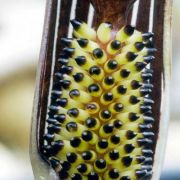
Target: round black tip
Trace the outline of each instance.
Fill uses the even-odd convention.
[[[102,58],[104,53],[103,53],[102,49],[98,48],[97,48],[93,50],[93,56],[98,59]]]
[[[73,175],[72,173],[71,180],[82,180],[82,176],[80,174],[76,173],[74,173]]]
[[[88,175],[88,180],[99,180],[99,177],[97,173],[92,171],[92,173],[91,171]]]
[[[117,88],[118,93],[121,94],[125,94],[127,90],[127,88],[125,86],[121,85],[120,84]]]
[[[109,69],[114,70],[117,68],[118,64],[116,60],[109,60],[108,64],[107,65]]]
[[[137,89],[142,86],[142,83],[138,81],[134,80],[132,82],[131,80],[131,85],[132,89]]]
[[[76,63],[80,66],[83,66],[86,62],[86,57],[84,56],[77,56],[75,59]]]
[[[53,125],[55,124],[50,124],[47,126],[48,132],[49,133],[59,133],[61,130],[61,125],[59,124]]]
[[[60,123],[64,123],[66,119],[66,115],[64,114],[57,114],[59,115],[54,115],[54,118]]]
[[[105,84],[109,85],[113,85],[115,81],[113,77],[112,76],[108,76],[107,78],[106,76],[104,80]]]
[[[140,42],[136,42],[135,45],[136,49],[139,51],[140,51],[145,47],[144,43]]]
[[[120,174],[118,170],[117,169],[113,169],[109,171],[109,176],[111,179],[115,179],[119,178]]]
[[[146,56],[144,57],[143,57],[145,62],[147,63],[151,63],[155,58],[154,56]]]
[[[92,128],[95,127],[96,123],[97,125],[97,122],[95,118],[88,117],[90,118],[88,118],[85,120],[85,124],[88,128]]]
[[[113,124],[105,124],[103,127],[104,132],[108,134],[113,132],[114,126]]]
[[[79,114],[79,110],[76,108],[71,108],[73,109],[69,109],[67,112],[67,114],[71,117],[77,117]]]
[[[150,32],[142,34],[143,40],[146,41],[147,41],[154,36],[154,33]]]
[[[122,158],[122,163],[125,165],[123,166],[129,167],[131,165],[133,158],[129,156],[126,156]]]
[[[122,180],[130,180],[132,179],[128,176],[123,176],[119,179]]]
[[[113,99],[113,94],[109,92],[107,94],[106,92],[103,96],[104,100],[107,101],[112,101]]]
[[[76,82],[81,82],[83,79],[84,78],[84,74],[79,72],[79,73],[74,74],[73,77]]]
[[[81,142],[81,139],[78,137],[74,137],[72,138],[71,138],[70,142],[71,146],[76,148],[77,146],[78,148]]]
[[[92,155],[91,151],[86,151],[82,153],[82,156],[84,160],[90,160],[91,159],[93,155]]]
[[[57,154],[64,146],[64,142],[61,140],[57,140],[59,141],[52,142],[52,154]]]
[[[125,153],[131,153],[135,148],[135,146],[131,144],[127,144],[124,146],[124,150],[127,152]]]
[[[123,109],[123,104],[119,103],[116,103],[114,106],[114,110],[117,112],[121,112]]]
[[[126,33],[129,37],[130,36],[134,33],[135,28],[134,27],[130,25],[126,25],[124,28],[125,35]]]
[[[49,161],[52,168],[55,169],[60,168],[60,164],[59,160],[58,160],[54,158],[49,158]]]
[[[46,133],[48,134],[46,134],[43,136],[46,141],[51,142],[54,140],[54,134]]]
[[[142,70],[146,67],[147,63],[143,62],[137,62],[135,63],[136,69],[137,71],[141,71]]]
[[[61,167],[62,165],[63,170],[67,170],[66,171],[70,170],[71,166],[71,164],[67,161],[60,161]]]
[[[84,130],[82,134],[82,138],[84,141],[88,141],[87,142],[92,140],[93,136],[92,132],[87,130],[85,132]]]
[[[129,118],[131,121],[135,121],[140,118],[139,117],[136,113],[129,113]]]
[[[137,178],[140,179],[144,177],[145,175],[146,177],[147,171],[148,170],[137,170],[136,173]]]
[[[61,170],[59,173],[60,180],[61,179],[67,179],[69,176],[68,172],[64,170]]]
[[[61,98],[56,100],[56,104],[59,106],[64,107],[68,104],[68,99],[66,98]]]
[[[72,38],[63,38],[65,37],[61,38],[61,42],[65,45],[69,47],[69,45],[70,47],[73,40]]]
[[[115,40],[111,42],[111,48],[115,50],[119,50],[121,47],[121,42],[117,40]]]
[[[127,78],[129,76],[130,72],[130,70],[126,69],[122,69],[120,72],[121,77],[123,78]]]
[[[97,66],[92,66],[89,70],[89,74],[92,75],[99,75],[101,73],[101,69]]]
[[[128,140],[132,139],[137,136],[137,133],[133,131],[129,130],[128,130],[126,134],[127,139],[130,139]]]
[[[87,170],[87,165],[82,163],[78,165],[77,170],[81,173],[85,173]]]
[[[74,163],[77,159],[78,158],[76,154],[72,152],[73,153],[67,153],[66,157],[69,163]]]
[[[92,92],[98,92],[100,89],[98,85],[96,84],[92,84],[88,87],[88,91],[91,93]]]
[[[95,162],[96,167],[99,169],[104,169],[106,166],[106,161],[103,159],[97,159]]]
[[[117,135],[112,135],[110,138],[111,142],[114,144],[119,144],[120,142],[120,137]]]
[[[74,19],[69,21],[71,22],[71,23],[75,30],[78,30],[80,27],[82,23],[81,21]]]
[[[136,104],[141,101],[138,99],[139,98],[133,95],[131,97],[130,95],[129,101],[132,105]]]
[[[117,119],[118,120],[115,120],[113,124],[116,129],[117,127],[117,129],[121,128],[123,124],[122,123],[121,121]]]
[[[133,52],[128,52],[126,55],[127,60],[130,62],[134,60],[135,60],[138,55],[139,54],[137,54]]]
[[[100,112],[102,113],[101,114],[102,118],[107,119],[109,119],[111,116],[111,112],[108,110],[104,110]]]
[[[86,39],[80,38],[82,39],[77,39],[78,44],[83,48],[85,48],[86,47],[88,43],[88,39]]]
[[[109,152],[109,156],[111,160],[115,160],[119,159],[120,156],[118,151],[117,150],[113,150]]]
[[[73,132],[77,131],[77,129],[78,127],[76,122],[70,122],[66,124],[66,128],[69,132]]]
[[[63,51],[68,57],[72,57],[75,51],[75,49],[73,48],[65,47],[63,50]]]
[[[108,148],[108,143],[106,139],[101,139],[98,143],[99,148],[104,149]]]
[[[80,93],[78,89],[74,89],[69,92],[69,96],[72,98],[75,97],[79,97],[80,95]]]

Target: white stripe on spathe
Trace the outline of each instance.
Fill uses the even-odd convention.
[[[150,8],[149,21],[149,27],[148,31],[151,32],[153,31],[153,24],[154,10],[154,0],[151,0]]]
[[[77,0],[73,0],[72,3],[71,9],[70,14],[71,12],[70,16],[70,20],[74,19],[75,17],[75,13],[77,4]],[[71,38],[72,37],[73,29],[72,25],[70,24],[69,23],[68,34],[68,38]]]
[[[94,9],[91,3],[90,3],[88,15],[87,25],[88,23],[89,27],[92,27],[93,20],[94,14]]]
[[[133,8],[132,15],[131,24],[131,25],[135,27],[136,25],[137,18],[139,6],[139,0],[138,0],[134,3]]]

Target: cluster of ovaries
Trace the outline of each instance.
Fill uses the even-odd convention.
[[[150,179],[152,174],[153,154],[152,146],[154,133],[152,129],[154,120],[151,112],[153,101],[150,96],[152,91],[153,86],[150,82],[153,73],[150,63],[154,58],[153,54],[156,50],[153,46],[152,39],[153,33],[142,33],[138,31],[133,27],[129,25],[124,26],[119,31],[115,31],[111,23],[101,23],[96,31],[89,27],[86,23],[75,20],[70,21],[74,27],[73,38],[61,38],[64,48],[58,59],[59,67],[55,74],[51,95],[51,104],[48,111],[47,128],[44,138],[44,154],[48,162],[56,171],[59,175],[60,179],[85,180],[105,180],[114,179],[125,180]]]

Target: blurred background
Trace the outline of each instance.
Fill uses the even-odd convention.
[[[33,176],[29,158],[29,152],[28,148],[32,107],[35,84],[35,76],[38,60],[43,27],[45,7],[45,0],[0,0],[0,180],[33,180]],[[180,105],[180,78],[180,72],[178,69],[180,66],[180,38],[179,34],[180,30],[180,0],[174,0],[173,13],[173,59],[171,93],[171,116],[169,128],[166,153],[162,176],[161,180],[180,180],[180,113],[179,109]]]

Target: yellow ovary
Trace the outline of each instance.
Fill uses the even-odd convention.
[[[59,174],[60,179],[85,180],[108,180],[112,179],[127,180],[150,179],[152,172],[152,139],[154,135],[152,131],[152,124],[154,120],[151,116],[152,104],[154,103],[150,96],[153,86],[150,82],[153,73],[149,65],[154,58],[153,53],[156,49],[147,45],[153,35],[152,33],[142,33],[129,25],[124,26],[117,31],[115,37],[112,34],[113,26],[109,23],[102,23],[96,31],[85,23],[77,20],[72,20],[71,22],[74,28],[73,34],[76,38],[61,38],[62,42],[65,46],[62,54],[58,60],[60,66],[55,75],[59,86],[55,86],[48,113],[48,119],[47,134],[44,136],[45,142],[44,148],[50,164]]]

